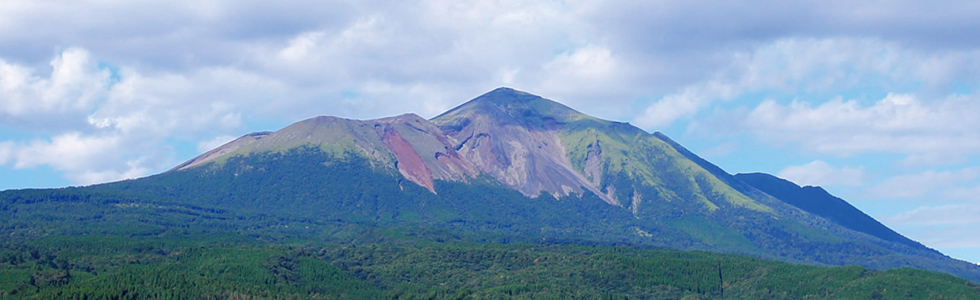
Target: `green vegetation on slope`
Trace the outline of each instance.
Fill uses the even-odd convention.
[[[772,209],[751,199],[726,185],[709,172],[682,155],[671,145],[656,137],[626,123],[619,123],[595,119],[584,119],[565,124],[561,134],[561,139],[574,168],[584,174],[590,173],[584,169],[590,150],[601,148],[603,171],[608,174],[624,174],[632,180],[632,186],[616,189],[623,194],[646,187],[657,190],[657,196],[673,201],[687,201],[694,200],[701,203],[710,212],[717,210],[720,205],[742,207],[752,210],[771,213]],[[616,196],[621,201],[629,201],[631,197]]]
[[[153,298],[186,299],[259,297],[263,298],[322,299],[372,299],[381,295],[380,291],[369,284],[342,271],[325,261],[309,257],[288,256],[287,248],[278,246],[261,246],[250,243],[234,245],[200,236],[198,243],[183,242],[174,238],[149,238],[127,239],[110,236],[84,236],[80,237],[51,237],[24,244],[3,244],[0,254],[0,278],[6,278],[0,284],[0,296],[43,299],[142,299]]]
[[[638,250],[633,248],[514,244],[471,244],[406,241],[402,243],[347,245],[328,244],[276,245],[255,242],[227,243],[242,237],[190,237],[190,241],[177,237],[152,237],[122,238],[111,236],[52,237],[26,242],[0,244],[0,298],[72,299],[217,298],[356,299],[442,299],[531,298],[680,299],[964,299],[980,297],[980,287],[965,280],[948,275],[909,269],[873,271],[857,267],[819,267],[795,265],[734,255],[668,250]]]
[[[557,199],[545,194],[533,199],[488,180],[478,179],[470,184],[436,181],[437,195],[389,171],[372,169],[366,160],[354,154],[339,159],[316,148],[298,148],[284,152],[231,157],[222,165],[215,164],[146,178],[90,187],[0,192],[0,235],[8,242],[23,242],[51,236],[115,236],[136,238],[155,237],[234,236],[257,242],[283,244],[314,242],[345,245],[395,242],[407,239],[458,242],[507,243],[556,243],[586,245],[623,245],[721,251],[800,262],[847,265],[856,263],[871,268],[938,266],[936,260],[894,252],[867,241],[843,239],[789,220],[772,218],[769,214],[736,206],[711,213],[713,219],[703,218],[680,202],[657,196],[654,189],[638,189],[649,197],[643,214],[652,218],[639,219],[629,210],[605,204],[593,194]],[[603,180],[615,184],[630,181],[625,176],[609,176]],[[970,274],[970,270],[942,269],[955,274]],[[234,246],[242,241],[227,241]]]

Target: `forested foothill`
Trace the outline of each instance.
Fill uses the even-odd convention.
[[[980,297],[980,286],[952,275],[905,268],[882,270],[787,263],[741,255],[696,251],[707,241],[749,249],[753,242],[706,230],[696,219],[672,218],[669,227],[644,225],[624,210],[603,203],[591,195],[555,199],[546,194],[532,199],[488,181],[465,184],[437,181],[438,194],[368,166],[368,162],[351,154],[340,160],[314,148],[300,148],[280,153],[236,157],[205,167],[153,176],[148,178],[80,188],[5,191],[0,194],[0,290],[1,298],[68,299],[141,299],[152,298],[237,299],[273,298],[294,299],[447,299],[526,298],[595,299],[965,299]],[[664,244],[637,242],[654,236],[675,242],[671,246],[689,250],[667,250]]]

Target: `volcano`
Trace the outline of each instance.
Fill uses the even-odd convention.
[[[473,242],[602,244],[724,252],[799,263],[830,265],[857,265],[877,269],[908,267],[944,272],[980,282],[978,266],[951,258],[901,235],[821,189],[801,188],[767,174],[733,176],[691,152],[660,132],[650,133],[629,124],[595,118],[551,100],[509,88],[497,88],[429,120],[413,114],[370,120],[354,120],[324,115],[301,121],[274,132],[250,133],[177,166],[167,172],[144,178],[80,188],[3,192],[4,203],[25,203],[39,199],[91,205],[74,212],[71,222],[106,224],[122,221],[146,227],[149,234],[165,234],[177,229],[240,232],[266,239],[318,239],[355,244],[366,239],[386,239],[378,231],[429,239]],[[9,235],[29,234],[14,229]]]

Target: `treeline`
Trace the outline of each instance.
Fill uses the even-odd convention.
[[[427,243],[344,245],[309,245],[281,246],[257,243],[240,244],[235,237],[211,240],[205,237],[190,241],[162,238],[114,238],[51,237],[24,244],[3,243],[0,247],[0,298],[67,299],[144,299],[148,298],[239,299],[275,298],[290,299],[493,299],[501,298],[548,299],[961,299],[980,298],[980,287],[965,280],[949,275],[910,269],[874,271],[858,267],[823,267],[796,265],[735,255],[667,250],[641,250],[630,248],[559,245]]]

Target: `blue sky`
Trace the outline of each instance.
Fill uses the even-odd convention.
[[[627,121],[649,131],[661,131],[730,172],[768,172],[804,185],[821,185],[903,234],[959,259],[980,262],[980,109],[980,34],[980,5],[972,1],[755,1],[750,3],[707,1],[400,1],[214,1],[7,1],[0,2],[0,189],[84,185],[156,174],[247,132],[278,129],[293,122],[318,115],[365,119],[413,112],[428,118],[499,86],[509,86],[564,103],[583,112],[610,120]]]

